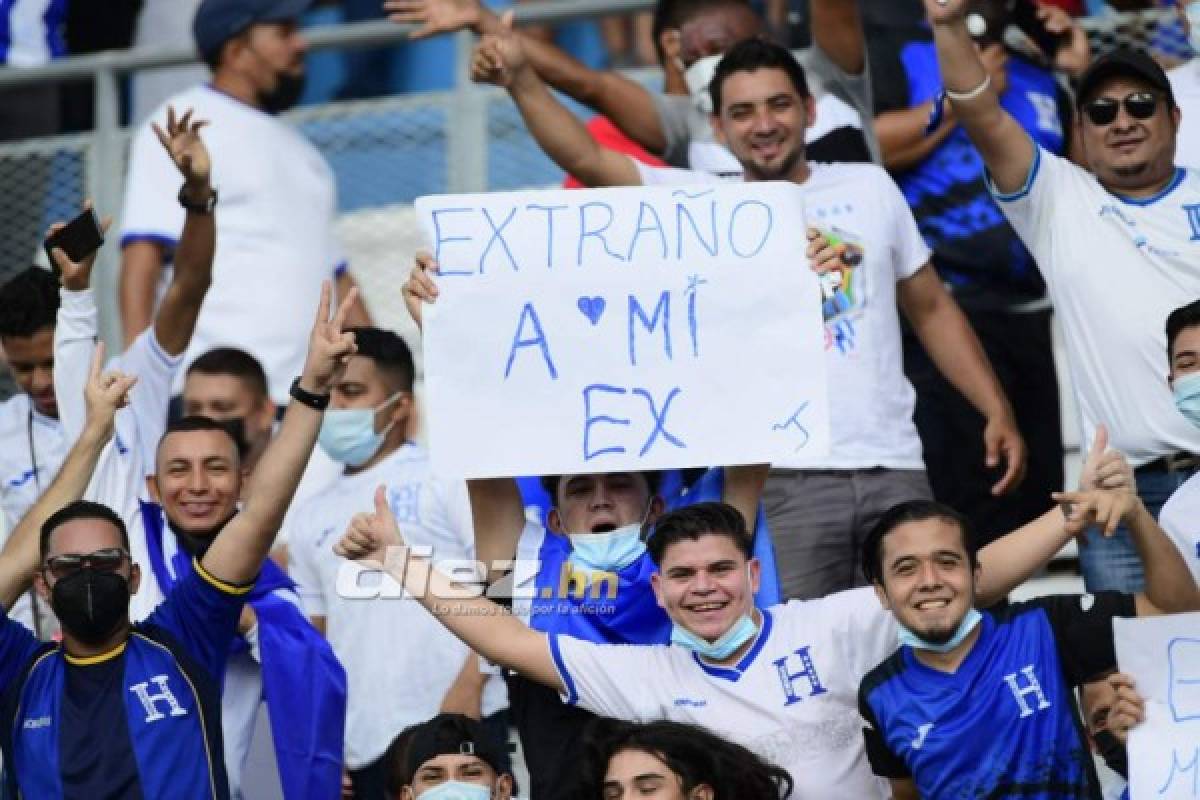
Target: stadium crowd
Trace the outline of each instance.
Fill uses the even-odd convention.
[[[282,798],[581,799],[1119,798],[1128,795],[1128,735],[1146,716],[1140,688],[1117,668],[1113,620],[1200,611],[1200,171],[1200,57],[1166,65],[1135,48],[1093,54],[1078,17],[1103,5],[1075,0],[806,0],[660,0],[651,18],[609,29],[615,63],[652,58],[663,71],[662,92],[564,51],[543,31],[515,26],[513,12],[468,0],[385,0],[369,9],[430,38],[467,29],[477,36],[470,76],[506,91],[537,146],[579,187],[792,182],[805,201],[807,251],[795,259],[818,275],[829,395],[835,403],[828,456],[791,463],[456,480],[436,475],[418,438],[417,372],[409,342],[375,323],[337,235],[334,176],[317,147],[278,117],[304,94],[307,0],[200,0],[188,21],[207,73],[165,93],[131,141],[119,221],[121,353],[99,345],[95,243],[76,248],[79,224],[105,234],[113,220],[91,210],[46,232],[51,269],[27,267],[0,286],[0,345],[19,391],[0,405],[0,497],[6,534],[0,559],[0,734],[5,798],[258,798],[251,754],[266,729]],[[65,0],[0,4],[0,63],[27,67],[60,55]],[[1052,325],[1059,325],[1086,450],[1077,484],[1066,487]],[[410,271],[393,285],[418,328],[441,294],[438,259],[426,251],[401,254]],[[1086,593],[1007,600],[1075,539]],[[4,94],[0,136],[14,139],[58,129],[22,126],[46,98]],[[1171,0],[1175,21],[1200,55],[1200,0]],[[462,562],[484,565],[489,592],[463,592]],[[561,99],[564,95],[597,112],[586,124]],[[612,594],[560,591],[563,579]],[[524,603],[512,586],[557,603]]]

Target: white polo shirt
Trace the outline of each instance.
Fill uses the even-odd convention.
[[[871,164],[810,164],[811,176],[796,188],[803,195],[807,224],[821,229],[862,250],[862,261],[845,272],[836,302],[825,304],[825,350],[831,410],[829,454],[825,459],[775,463],[777,467],[852,469],[880,467],[895,469],[924,469],[921,443],[912,420],[915,392],[903,371],[901,330],[896,298],[896,284],[913,276],[931,257],[902,193],[883,169]],[[702,172],[645,166],[635,161],[644,185],[698,184],[720,182],[722,178]],[[797,268],[808,268],[804,252],[796,256]]]
[[[994,193],[1000,207],[1034,257],[1044,277],[1066,340],[1069,369],[1076,394],[1082,428],[1080,441],[1091,443],[1096,425],[1105,423],[1111,436],[1110,445],[1123,453],[1135,467],[1180,450],[1200,454],[1200,432],[1177,411],[1164,377],[1169,373],[1165,328],[1168,313],[1200,297],[1200,172],[1180,169],[1159,196],[1140,200],[1126,199],[1105,189],[1089,172],[1038,147],[1025,187],[1012,194]]]
[[[345,734],[346,766],[354,770],[376,761],[400,730],[435,716],[446,693],[465,663],[469,650],[389,576],[338,557],[332,549],[355,514],[373,509],[375,487],[386,485],[390,506],[410,546],[431,545],[434,560],[474,558],[474,535],[465,482],[441,483],[430,476],[428,457],[418,446],[408,443],[370,469],[343,477],[296,508],[289,537],[289,571],[308,615],[325,617],[326,636],[347,673],[348,703]],[[482,711],[487,716],[508,706],[505,688],[499,675],[491,675],[485,688]]]
[[[550,636],[551,653],[565,688],[564,700],[601,715],[639,722],[667,719],[699,725],[728,738],[789,771],[794,782],[793,800],[866,800],[891,796],[881,780],[874,776],[866,756],[857,699],[860,680],[896,649],[897,631],[893,616],[882,608],[870,587],[840,592],[815,600],[791,602],[763,611],[763,625],[757,640],[735,668],[714,667],[684,648],[673,645],[615,645],[591,643],[565,636]]]
[[[1200,170],[1200,58],[1194,58],[1189,61],[1169,71],[1168,76],[1177,105],[1182,113],[1181,125],[1177,134],[1175,164]]]
[[[0,404],[0,506],[6,522],[0,540],[1,545],[44,490],[48,488],[60,470],[69,448],[60,419],[48,417],[35,410],[27,394],[21,392]],[[36,598],[35,592],[31,590],[22,594],[7,615],[44,637],[50,637],[57,629],[57,624],[48,604]],[[34,601],[37,605],[36,620],[33,608]]]
[[[1160,511],[1159,524],[1177,546],[1189,567],[1196,582],[1200,585],[1200,473],[1190,478],[1171,495]]]
[[[180,114],[192,108],[195,118],[210,121],[201,133],[212,157],[212,182],[218,193],[216,246],[212,280],[174,390],[181,393],[184,370],[196,357],[215,347],[232,346],[246,350],[264,365],[274,402],[286,404],[291,382],[301,371],[321,282],[345,270],[345,260],[333,230],[336,196],[332,173],[321,154],[300,132],[269,115],[209,86],[196,86],[167,101]],[[159,108],[139,130],[132,141],[121,233],[122,245],[147,238],[173,247],[181,234],[186,214],[175,199],[183,180],[150,127],[150,119],[165,125],[165,108]]]

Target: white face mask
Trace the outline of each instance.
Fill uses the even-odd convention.
[[[1185,7],[1184,13],[1190,27],[1189,34],[1189,42],[1195,53],[1200,57],[1200,2],[1192,2]]]
[[[712,99],[709,87],[722,55],[704,56],[685,69],[685,80],[694,105],[705,114],[713,113]]]

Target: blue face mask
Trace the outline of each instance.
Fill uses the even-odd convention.
[[[1200,428],[1200,371],[1181,377],[1173,382],[1173,391],[1176,408],[1195,426]]]
[[[592,572],[599,571],[614,572],[629,566],[646,552],[646,544],[641,540],[642,523],[632,523],[608,532],[601,533],[567,534],[573,546],[568,559],[571,563],[583,570]]]
[[[946,642],[942,644],[935,644],[924,640],[915,633],[902,625],[898,626],[898,641],[901,646],[908,646],[914,649],[929,651],[943,654],[951,651],[961,644],[982,619],[981,613],[972,607],[967,612],[953,636]]]
[[[325,412],[318,438],[319,445],[332,460],[353,467],[361,466],[378,452],[394,421],[381,432],[375,432],[374,427],[376,414],[397,400],[404,392],[398,392],[373,409],[339,409]]]
[[[757,635],[759,627],[750,614],[743,614],[726,633],[712,643],[677,624],[672,625],[671,642],[692,651],[702,657],[714,661],[722,661],[728,658],[747,642]]]
[[[450,780],[437,785],[417,795],[417,800],[489,800],[492,794],[491,790],[487,787],[476,784]]]
[[[1189,38],[1189,42],[1195,52],[1200,53],[1200,3],[1193,2],[1187,5],[1185,12],[1190,28]]]

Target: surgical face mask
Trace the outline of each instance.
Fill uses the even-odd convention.
[[[417,795],[417,800],[490,800],[492,793],[489,788],[478,784],[450,780],[437,785]]]
[[[100,571],[85,567],[58,580],[51,591],[51,607],[65,630],[85,644],[96,645],[104,643],[127,618],[130,599],[129,581],[122,575],[115,572]]]
[[[923,639],[914,632],[902,625],[898,625],[898,641],[901,646],[908,646],[915,649],[945,654],[953,650],[961,644],[982,619],[981,613],[974,608],[970,608],[955,632],[948,641],[940,644],[929,642]]]
[[[1200,371],[1176,379],[1173,384],[1173,390],[1175,405],[1183,415],[1196,427],[1200,427]]]
[[[750,614],[743,614],[726,633],[712,643],[677,624],[672,625],[671,642],[712,661],[722,661],[728,658],[758,633],[759,627]]]
[[[722,55],[714,55],[701,58],[685,69],[684,76],[693,104],[701,111],[706,114],[713,113],[712,97],[709,88],[717,66],[721,59]]]
[[[568,560],[573,564],[587,571],[600,571],[615,572],[628,566],[637,560],[646,550],[646,544],[641,540],[642,523],[632,523],[611,531],[602,533],[568,534],[573,548]]]
[[[379,450],[385,437],[395,423],[394,419],[383,431],[378,432],[374,430],[376,414],[396,401],[405,392],[397,392],[375,408],[363,409],[342,409],[325,411],[317,442],[331,459],[351,467],[358,467],[370,460]]]

